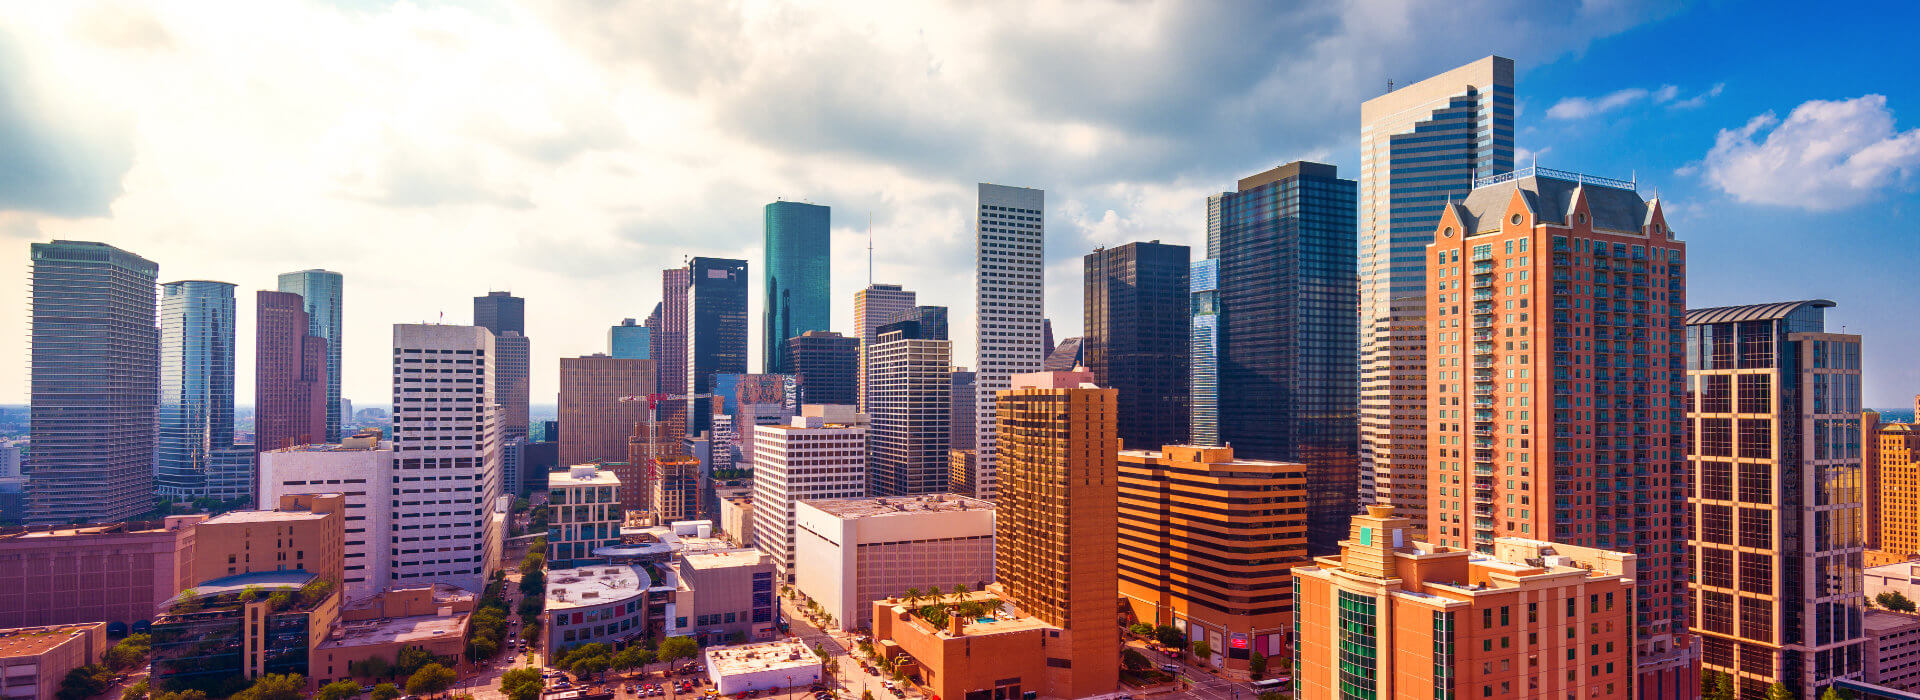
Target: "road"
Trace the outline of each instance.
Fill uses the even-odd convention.
[[[1180,658],[1160,652],[1150,647],[1135,646],[1134,648],[1144,653],[1157,669],[1161,664],[1172,663],[1182,668],[1175,675],[1189,684],[1186,690],[1170,694],[1152,696],[1156,698],[1177,698],[1199,700],[1250,700],[1258,696],[1247,683],[1229,680],[1210,673]]]
[[[800,639],[810,647],[820,645],[832,656],[840,670],[835,682],[843,697],[860,698],[865,691],[871,691],[877,700],[893,697],[883,685],[888,679],[876,674],[869,674],[861,668],[858,656],[852,650],[854,643],[853,635],[834,629],[823,630],[811,624],[791,600],[781,596],[779,600],[793,637]],[[908,692],[905,697],[912,698],[921,697],[918,692]]]

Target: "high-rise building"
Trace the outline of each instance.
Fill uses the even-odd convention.
[[[754,426],[753,543],[772,557],[781,582],[790,582],[795,563],[795,505],[796,501],[864,497],[867,485],[866,452],[867,419],[849,406],[805,405],[800,416],[793,417],[788,424]]]
[[[621,401],[621,397],[643,397],[658,391],[654,383],[656,369],[654,360],[622,359],[597,354],[583,357],[561,359],[558,416],[564,428],[559,441],[559,463],[568,466],[600,462],[623,462],[629,459],[629,439],[648,419],[647,401]],[[660,440],[676,442],[679,436],[670,436],[664,425],[659,431]]]
[[[977,591],[993,580],[994,516],[993,503],[961,496],[935,494],[901,498],[868,498],[800,501],[796,507],[796,567],[794,588],[820,602],[821,608],[836,619],[839,630],[850,631],[871,628],[872,601],[903,594],[911,590],[966,586]]]
[[[636,325],[635,319],[627,318],[622,320],[621,324],[610,327],[609,334],[609,354],[618,359],[651,359],[651,334],[653,327],[652,318],[648,325]]]
[[[1691,579],[1693,631],[1700,636],[1702,669],[1733,675],[1743,696],[1762,697],[1777,682],[1801,698],[1813,696],[1839,678],[1862,679],[1862,554],[1865,547],[1860,449],[1860,336],[1825,332],[1824,313],[1834,302],[1813,300],[1688,310],[1686,332],[1687,419],[1692,436],[1687,474],[1692,475],[1688,546],[1696,568]]]
[[[658,308],[659,329],[650,335],[651,356],[656,363],[657,385],[663,393],[683,393],[689,382],[688,353],[688,333],[690,278],[690,269],[682,268],[663,270],[663,300]],[[686,404],[669,401],[659,407],[662,436],[667,434],[666,426],[671,425],[680,434],[684,434],[687,423]]]
[[[1121,595],[1137,621],[1155,626],[1170,625],[1185,631],[1190,640],[1207,640],[1228,670],[1246,671],[1254,652],[1270,657],[1282,654],[1292,630],[1292,568],[1308,564],[1306,537],[1307,466],[1301,464],[1236,459],[1231,448],[1169,445],[1157,450],[1124,450],[1119,453],[1119,582]]]
[[[860,367],[859,390],[861,401],[858,405],[863,411],[866,407],[866,350],[878,341],[877,330],[879,326],[893,321],[898,314],[912,308],[916,301],[916,292],[905,290],[898,284],[869,284],[866,288],[855,293],[854,325],[862,344]]]
[[[1219,446],[1219,388],[1220,307],[1218,293],[1219,259],[1211,257],[1191,262],[1189,309],[1191,314],[1189,344],[1189,443],[1200,446]],[[1218,209],[1218,197],[1209,197],[1210,214]],[[1217,242],[1210,241],[1210,248],[1217,248]],[[1210,221],[1210,230],[1215,225]]]
[[[950,328],[948,320],[948,306],[919,305],[904,309],[895,314],[892,320],[882,324],[884,326],[909,322],[915,325],[907,332],[922,339],[931,340],[950,340]]]
[[[1346,531],[1346,521],[1356,508],[1358,431],[1355,413],[1354,181],[1339,178],[1335,166],[1297,161],[1239,180],[1237,191],[1218,194],[1210,205],[1209,249],[1217,250],[1218,345],[1216,349],[1218,439],[1242,458],[1305,463],[1317,488],[1310,493],[1308,543],[1314,554],[1329,553]]]
[[[555,514],[549,525],[547,561],[550,568],[566,568],[607,563],[605,558],[594,554],[594,550],[620,544],[623,509],[616,494],[622,482],[613,474],[589,463],[550,473],[547,480],[550,503]]]
[[[1637,570],[1635,555],[1505,536],[1486,554],[1414,540],[1412,520],[1394,515],[1390,505],[1370,505],[1352,520],[1350,537],[1342,542],[1340,554],[1294,570],[1293,698],[1698,698],[1698,687],[1651,689],[1634,685],[1636,628],[1633,601]]]
[[[777,201],[764,206],[764,289],[766,300],[764,307],[763,364],[765,373],[795,373],[785,352],[788,340],[812,331],[825,331],[831,328],[830,298],[829,293],[831,252],[830,207],[800,202]]]
[[[335,444],[302,443],[297,446],[268,450],[259,454],[258,503],[278,503],[289,494],[345,494],[348,520],[345,525],[344,584],[347,599],[355,600],[379,593],[393,582],[390,565],[398,550],[421,548],[416,538],[404,543],[397,541],[391,528],[394,500],[418,500],[417,494],[399,498],[393,492],[396,485],[391,446],[384,446],[378,431],[370,431]],[[421,529],[408,522],[411,532]],[[418,532],[407,537],[418,538]]]
[[[703,514],[700,500],[701,461],[683,449],[680,453],[655,455],[648,471],[648,479],[651,490],[649,505],[660,522],[671,522],[700,518]]]
[[[748,353],[748,263],[742,260],[695,257],[688,264],[689,280],[686,323],[687,365],[686,385],[673,389],[689,395],[707,393],[712,390],[715,373],[746,373]],[[711,412],[710,399],[687,399],[686,436],[698,436],[709,429]]]
[[[340,442],[344,417],[340,415],[341,385],[342,317],[344,288],[342,274],[320,269],[311,269],[297,272],[283,273],[278,277],[278,291],[299,295],[303,300],[310,324],[309,334],[325,339],[327,352],[326,389],[327,426],[324,442],[335,443]]]
[[[1118,447],[1116,390],[1096,387],[1087,372],[1028,373],[1009,377],[996,402],[1002,479],[996,504],[995,585],[1023,613],[1060,628],[1070,665],[1058,670],[1071,677],[1069,698],[1109,693],[1117,685],[1120,644],[1115,618],[1117,582]]]
[[[979,183],[978,190],[976,253],[976,383],[978,392],[975,477],[976,497],[992,500],[997,492],[997,439],[994,402],[998,393],[1009,388],[1011,376],[1040,371],[1043,361],[1043,342],[1045,207],[1043,190]]]
[[[154,478],[157,494],[183,500],[210,496],[207,483],[215,452],[231,449],[234,443],[234,341],[236,308],[234,284],[198,280],[169,282],[161,285],[159,316],[159,377],[160,381]]]
[[[1879,511],[1867,516],[1877,522],[1881,540],[1880,550],[1896,561],[1903,561],[1920,554],[1920,424],[1884,423],[1876,433],[1877,472],[1880,497]]]
[[[501,426],[503,445],[529,436],[530,373],[530,340],[526,336],[524,320],[524,300],[505,291],[493,291],[484,296],[474,298],[475,325],[489,330],[495,335],[497,392],[501,407]],[[518,492],[518,482],[505,485],[508,492]]]
[[[1133,242],[1114,248],[1099,248],[1083,257],[1085,330],[1081,345],[1084,364],[1093,374],[1096,384],[1119,391],[1119,432],[1124,445],[1148,449],[1187,442],[1189,417],[1190,263],[1187,246]]]
[[[1055,372],[1071,371],[1084,367],[1083,347],[1083,337],[1070,337],[1064,339],[1046,354],[1041,366],[1042,371]]]
[[[868,438],[869,494],[873,496],[902,496],[946,492],[949,484],[950,414],[952,405],[951,340],[930,338],[918,321],[903,321],[884,325],[869,357],[871,385]]]
[[[975,373],[963,367],[956,367],[950,373],[950,420],[949,441],[953,450],[974,450],[974,435],[977,422],[975,416],[977,405]]]
[[[498,560],[504,534],[505,510],[502,498],[501,449],[494,336],[489,330],[472,326],[395,323],[393,330],[393,496],[389,514],[393,547],[388,575],[392,584],[448,583],[472,591],[481,590]]]
[[[262,290],[256,294],[256,373],[254,419],[254,453],[308,444],[324,443],[326,436],[326,339],[311,334],[304,302],[297,294]]]
[[[1363,466],[1360,472],[1362,502],[1392,504],[1396,512],[1414,521],[1416,530],[1423,533],[1427,517],[1427,477],[1426,460],[1427,438],[1424,430],[1402,431],[1392,434],[1376,454],[1371,468]],[[1426,347],[1426,300],[1423,295],[1391,299],[1386,329],[1397,361],[1387,370],[1391,384],[1397,387],[1424,382]],[[1406,400],[1395,396],[1393,403],[1405,409]],[[1424,398],[1425,389],[1423,385],[1414,394]],[[1416,409],[1419,415],[1425,415],[1425,409]],[[1404,416],[1410,411],[1403,409],[1399,415]]]
[[[488,329],[497,336],[509,331],[525,334],[525,299],[513,296],[510,291],[490,291],[487,295],[474,298],[474,325]]]
[[[1363,102],[1361,109],[1360,196],[1358,206],[1359,256],[1360,470],[1374,472],[1374,500],[1379,500],[1380,482],[1427,471],[1423,446],[1426,414],[1425,341],[1414,321],[1394,311],[1426,305],[1426,268],[1418,262],[1434,233],[1442,205],[1462,198],[1473,186],[1474,177],[1510,172],[1514,168],[1515,70],[1510,59],[1490,56]],[[1392,501],[1403,515],[1416,515],[1415,502]]]
[[[1880,414],[1872,409],[1864,409],[1861,414],[1860,433],[1863,496],[1864,532],[1867,550],[1864,556],[1863,566],[1870,567],[1883,563],[1875,560],[1880,556],[1884,556],[1882,549],[1880,515],[1881,510],[1880,463],[1878,448],[1878,432],[1881,425]]]
[[[798,377],[807,403],[853,405],[857,404],[858,372],[860,339],[847,337],[835,332],[814,330],[786,340],[781,350],[787,357],[783,365],[789,372]]]
[[[1667,227],[1659,200],[1644,201],[1629,182],[1541,169],[1483,179],[1468,196],[1445,207],[1425,256],[1433,289],[1427,305],[1430,506],[1427,535],[1441,545],[1491,551],[1498,537],[1515,536],[1636,554],[1642,574],[1636,592],[1641,693],[1665,698],[1693,687],[1686,670],[1696,661],[1686,633],[1684,353],[1684,246]]]
[[[102,243],[59,240],[32,244],[29,452],[26,461],[29,475],[27,523],[34,524],[117,522],[151,511],[154,504],[154,468],[159,356],[155,293],[157,265],[134,254]]]

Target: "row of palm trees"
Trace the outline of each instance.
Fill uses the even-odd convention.
[[[971,590],[964,583],[954,585],[950,591],[943,591],[938,585],[924,591],[917,587],[909,588],[902,596],[909,604],[917,604],[922,600],[932,603],[940,602],[943,595],[950,596],[949,602],[957,602]]]

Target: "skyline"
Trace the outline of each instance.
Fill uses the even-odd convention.
[[[1920,252],[1896,244],[1914,235],[1920,104],[1896,69],[1915,48],[1839,41],[1850,19],[1783,18],[1777,9],[1614,5],[1542,10],[1489,2],[1447,17],[1437,8],[1306,10],[1254,20],[1188,5],[986,17],[952,8],[875,8],[854,21],[796,10],[675,20],[702,29],[662,47],[620,51],[658,20],[633,7],[591,27],[571,8],[538,11],[511,6],[321,9],[290,3],[203,16],[209,8],[24,8],[0,21],[1,151],[17,155],[0,194],[0,251],[24,262],[28,243],[59,239],[105,241],[160,264],[159,282],[207,278],[236,284],[240,294],[275,288],[272,274],[320,267],[346,275],[343,397],[365,406],[388,402],[390,325],[437,318],[463,324],[471,297],[506,289],[533,305],[533,404],[552,404],[560,358],[606,351],[604,327],[644,315],[658,299],[658,272],[693,256],[737,258],[762,266],[760,209],[781,197],[837,207],[831,330],[851,331],[853,291],[866,286],[865,219],[874,217],[875,282],[904,284],[969,328],[974,182],[997,182],[1048,191],[1047,310],[1059,338],[1081,335],[1081,258],[1096,246],[1157,239],[1204,249],[1205,198],[1276,164],[1308,158],[1358,173],[1358,105],[1394,79],[1403,85],[1492,53],[1515,59],[1519,94],[1517,162],[1639,180],[1646,195],[1659,194],[1693,254],[1689,304],[1701,307],[1819,297],[1840,302],[1830,326],[1864,336],[1866,404],[1902,407],[1920,386],[1920,371],[1896,351],[1920,341],[1901,306]],[[337,39],[346,64],[391,63],[392,84],[360,84],[309,58],[314,43]],[[0,354],[26,357],[25,288],[15,284],[0,296]],[[1059,61],[1063,55],[1089,59],[1027,82],[999,80],[1002,61]],[[253,314],[241,308],[236,329],[236,376],[253,373]],[[748,366],[759,366],[764,292],[753,269]],[[0,368],[0,403],[26,402],[25,362]],[[1186,37],[1230,25],[1241,39],[1193,50]],[[1078,36],[1090,12],[1128,29],[1100,38]],[[1450,47],[1451,28],[1472,27],[1487,43]],[[1269,47],[1266,68],[1242,66],[1246,46]],[[1848,9],[1894,23],[1913,9]],[[799,100],[783,120],[769,119],[758,106]],[[1809,240],[1858,254],[1806,255]],[[959,333],[953,354],[974,355],[972,335]],[[240,381],[236,403],[252,405],[252,383]],[[656,11],[700,14],[727,8],[668,7]],[[445,261],[424,273],[407,265],[421,258]],[[1838,155],[1809,157],[1817,143]]]

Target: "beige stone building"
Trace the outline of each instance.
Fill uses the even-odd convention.
[[[99,661],[109,645],[107,641],[106,622],[87,623],[25,628],[0,629],[0,696],[12,700],[53,700],[57,694],[62,680],[72,669]]]
[[[194,583],[245,573],[288,570],[303,570],[325,577],[337,586],[343,583],[345,495],[336,494],[290,494],[282,496],[277,510],[236,511],[214,517],[197,525]]]

